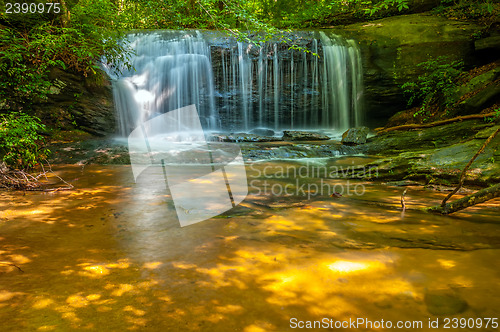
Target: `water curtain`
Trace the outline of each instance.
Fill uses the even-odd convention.
[[[268,42],[260,46],[236,41],[230,38],[213,35],[207,32],[192,31],[188,32],[162,31],[128,35],[130,43],[136,54],[131,59],[133,69],[123,69],[121,74],[113,75],[114,97],[119,120],[119,132],[125,136],[142,123],[158,115],[192,104],[196,105],[204,130],[245,131],[259,127],[277,129],[343,129],[363,124],[363,93],[361,56],[356,42],[322,32],[298,32],[295,42],[308,51],[291,49],[288,44],[277,42]]]

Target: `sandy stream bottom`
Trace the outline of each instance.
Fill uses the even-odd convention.
[[[461,331],[498,330],[490,326],[485,330],[486,318],[500,318],[500,272],[498,261],[500,244],[499,199],[451,216],[434,216],[414,209],[437,204],[446,194],[412,186],[407,194],[408,210],[402,213],[398,203],[403,188],[371,183],[350,181],[363,186],[364,194],[332,198],[324,192],[309,199],[300,195],[263,195],[261,183],[283,184],[294,180],[289,178],[266,178],[258,172],[271,163],[263,163],[248,169],[249,179],[255,180],[245,201],[237,207],[220,216],[186,227],[179,226],[172,201],[163,184],[135,184],[129,166],[56,166],[57,173],[75,185],[75,190],[50,193],[0,191],[0,331],[125,331],[292,331],[290,320],[311,321],[326,318],[338,321],[361,318],[373,321],[422,321],[421,331],[444,330],[445,318],[482,318],[483,328],[460,328]],[[428,328],[428,319],[439,319],[439,329]],[[328,179],[330,184],[346,185],[345,179]],[[383,330],[368,326],[345,330]],[[318,178],[300,180],[317,184]]]

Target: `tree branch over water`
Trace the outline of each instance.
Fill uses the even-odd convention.
[[[495,132],[491,134],[481,147],[464,168],[459,178],[459,182],[456,188],[444,198],[440,206],[435,206],[428,209],[429,212],[435,212],[443,214],[449,214],[466,208],[495,198],[500,196],[500,184],[497,184],[488,188],[483,189],[471,195],[469,195],[451,203],[445,203],[462,187],[465,177],[467,171],[477,157],[483,152],[486,147],[495,137],[500,131],[499,127]]]

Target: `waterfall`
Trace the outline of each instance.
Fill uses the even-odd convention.
[[[187,32],[163,31],[146,33],[130,34],[128,40],[135,53],[131,60],[132,69],[123,68],[120,74],[113,76],[114,99],[119,119],[120,133],[126,135],[139,125],[160,114],[192,104],[196,105],[203,128],[207,130],[244,131],[259,127],[272,128],[276,130],[289,129],[317,129],[324,128],[341,130],[362,124],[363,118],[363,101],[362,68],[360,52],[355,42],[336,36],[329,36],[325,33],[301,32],[297,40],[308,52],[289,48],[286,43],[268,42],[260,46],[235,41],[226,37],[213,37],[210,33],[194,31]]]

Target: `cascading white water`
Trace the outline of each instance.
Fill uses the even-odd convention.
[[[313,33],[307,33],[309,53],[290,49],[283,43],[269,42],[259,47],[249,44],[219,38],[215,40],[199,32],[170,32],[166,31],[129,35],[129,40],[135,52],[132,61],[133,70],[123,70],[121,74],[114,77],[114,97],[120,125],[120,133],[126,135],[135,127],[157,115],[192,104],[196,105],[204,128],[210,130],[247,130],[257,127],[266,127],[276,129],[317,129],[321,128],[342,129],[362,124],[362,70],[360,52],[355,42],[320,32],[317,39]]]
[[[202,122],[207,128],[215,128],[219,125],[214,100],[214,80],[210,57],[210,50],[206,42],[199,33],[180,36],[174,32],[164,32],[160,34],[156,33],[133,35],[129,36],[131,47],[136,51],[131,63],[132,69],[123,68],[120,75],[115,76],[114,87],[114,97],[119,119],[120,133],[126,135],[139,125],[160,114],[192,104],[196,104],[200,113]]]
[[[351,92],[351,104],[352,110],[354,114],[354,125],[357,126],[361,125],[364,120],[363,103],[363,70],[360,52],[354,40],[348,40],[349,47],[348,48],[348,56],[349,56],[352,87]]]

